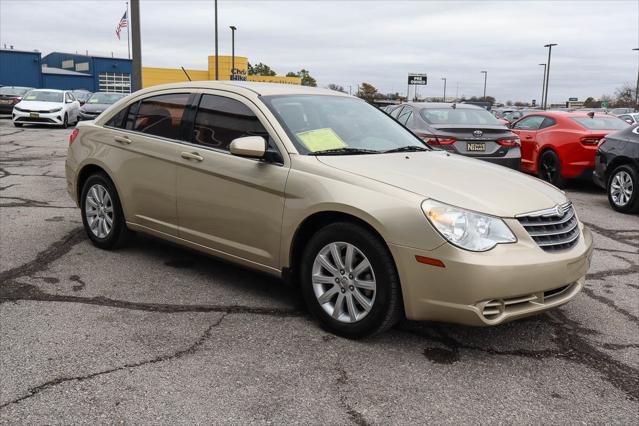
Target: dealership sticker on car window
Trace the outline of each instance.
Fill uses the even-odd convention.
[[[97,103],[98,101],[98,99],[97,99],[91,98],[93,99],[89,99],[88,102],[89,103]]]
[[[32,100],[36,99],[36,95],[28,95],[30,96],[26,96],[25,99],[26,100]]]
[[[323,128],[297,133],[297,136],[302,143],[312,152],[322,151],[324,150],[335,149],[347,147],[347,144],[330,128]]]

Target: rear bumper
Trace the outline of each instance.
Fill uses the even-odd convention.
[[[483,158],[477,158],[494,164],[496,164],[516,170],[520,171],[521,157],[511,157],[513,158],[505,157],[487,157]]]
[[[14,105],[12,104],[0,104],[0,114],[11,114],[13,110]]]
[[[576,296],[583,287],[585,276],[590,264],[592,252],[592,237],[588,228],[583,228],[580,240],[574,247],[562,252],[546,253],[530,239],[520,238],[517,243],[499,245],[492,250],[482,253],[464,251],[447,243],[431,251],[423,251],[403,246],[391,245],[390,249],[395,259],[401,279],[406,316],[413,320],[431,320],[481,326],[494,325],[542,312],[566,303]],[[445,267],[432,266],[416,262],[416,255],[442,260]]]
[[[99,115],[100,114],[91,114],[80,112],[78,118],[80,120],[92,120],[96,119]]]

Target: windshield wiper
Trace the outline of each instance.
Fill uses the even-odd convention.
[[[412,146],[405,146],[388,150],[382,152],[385,153],[406,152],[430,151],[431,151],[431,149],[424,147],[414,145]]]
[[[352,154],[379,154],[380,151],[365,149],[346,147],[337,148],[313,152],[309,155],[316,155],[314,156],[323,155],[338,155],[343,154],[347,155]]]

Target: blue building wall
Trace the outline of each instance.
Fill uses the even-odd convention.
[[[65,89],[84,89],[95,92],[99,90],[99,74],[104,72],[132,74],[132,60],[128,59],[90,56],[57,52],[53,52],[43,57],[39,52],[28,52],[13,50],[0,50],[0,85],[25,86],[40,88]],[[53,68],[60,68],[76,72],[72,75],[42,73],[42,65]],[[76,71],[75,64],[88,63],[88,70]],[[75,65],[71,68],[62,68],[62,62],[72,59]],[[86,75],[77,75],[78,72]]]
[[[42,87],[41,58],[40,52],[31,52],[12,50],[0,50],[0,85],[13,86]]]
[[[42,77],[43,81],[42,88],[57,89],[63,90],[68,89],[74,90],[77,89],[85,89],[93,92],[98,91],[98,87],[95,82],[93,75],[80,76],[72,75],[44,74],[43,72]]]

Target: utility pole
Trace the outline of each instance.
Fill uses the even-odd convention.
[[[447,79],[443,77],[441,78],[444,82],[443,97],[443,102],[446,102],[446,89]]]
[[[635,91],[635,106],[634,110],[639,113],[639,61],[638,59],[638,64],[637,81]],[[638,51],[639,54],[639,48],[634,48],[633,51]]]
[[[133,75],[132,84],[134,90],[140,90],[142,87],[142,70],[141,47],[140,13],[139,0],[131,0],[131,21],[130,23],[132,27],[132,55]]]
[[[218,39],[218,4],[217,0],[214,0],[214,4],[215,26],[215,80],[219,80],[219,62]]]
[[[486,93],[487,75],[487,71],[482,71],[479,73],[483,73],[484,75],[484,80],[483,97],[484,102],[486,99]]]
[[[546,45],[544,45],[544,47],[548,47],[548,58],[546,68],[546,82],[545,86],[544,103],[544,109],[547,109],[547,104],[549,85],[550,66],[551,62],[551,54],[552,48],[553,46],[557,46],[559,44],[554,43],[550,43]]]
[[[540,107],[543,109],[545,109],[543,105],[543,102],[545,90],[546,68],[546,63],[542,63],[538,65],[544,67],[544,70],[542,82],[542,92],[540,100]]]
[[[232,59],[231,76],[231,80],[235,80],[235,48],[234,35],[237,28],[234,26],[230,26],[230,28],[232,32]]]

